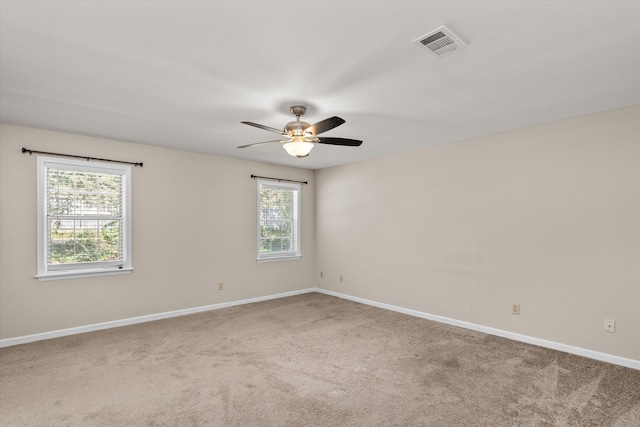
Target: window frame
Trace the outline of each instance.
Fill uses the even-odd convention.
[[[259,262],[280,261],[300,259],[302,257],[301,250],[301,245],[300,226],[301,222],[300,218],[301,208],[301,183],[296,183],[282,182],[273,180],[263,179],[257,179],[257,222],[257,256],[256,260]],[[293,237],[292,237],[295,250],[290,251],[270,252],[265,253],[260,251],[261,245],[261,189],[263,186],[271,188],[277,188],[285,190],[290,190],[294,191],[295,204],[294,209],[294,214],[295,218],[292,221],[293,226],[292,231]]]
[[[36,277],[39,281],[121,274],[128,274],[133,270],[132,262],[131,187],[131,165],[100,162],[91,162],[57,158],[38,156],[37,175],[37,272]],[[54,268],[50,268],[48,262],[48,243],[47,228],[48,191],[47,172],[50,168],[65,169],[74,171],[118,174],[122,176],[122,211],[123,231],[122,242],[123,258],[121,263],[104,263],[100,262],[83,264],[79,263],[71,264],[66,268],[58,265]]]

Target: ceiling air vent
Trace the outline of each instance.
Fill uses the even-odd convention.
[[[419,42],[430,50],[429,51],[438,56],[442,56],[449,53],[466,47],[465,43],[445,26],[442,26],[421,36],[412,42]]]

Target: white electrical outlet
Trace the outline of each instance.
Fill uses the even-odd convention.
[[[516,303],[513,303],[512,306],[512,314],[516,315],[520,315],[520,305]]]
[[[219,282],[218,285],[218,290],[222,290],[224,289],[224,285],[223,282]]]
[[[604,322],[604,331],[607,332],[614,333],[615,331],[615,320],[607,319],[605,319]]]

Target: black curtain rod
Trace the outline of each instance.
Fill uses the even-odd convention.
[[[35,153],[38,154],[42,154],[59,156],[75,158],[86,159],[87,161],[91,160],[95,160],[111,162],[117,163],[126,164],[143,167],[143,162],[132,162],[115,160],[84,156],[66,154],[40,151],[32,150],[22,147],[22,153],[28,153],[31,155]]]
[[[276,178],[261,176],[257,176],[252,174],[251,177],[252,178],[254,179],[259,178],[274,180],[275,180],[279,182],[285,181],[286,182],[293,182],[303,184],[308,184],[308,181],[301,181],[285,179]]]

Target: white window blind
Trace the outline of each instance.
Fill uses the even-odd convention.
[[[39,158],[38,237],[38,277],[102,274],[122,270],[131,270],[130,207],[130,167],[126,166],[46,158]]]
[[[258,260],[265,260],[295,258],[300,258],[300,183],[286,183],[264,180],[257,180],[258,192]]]

